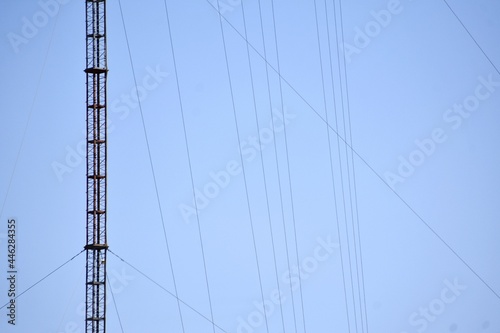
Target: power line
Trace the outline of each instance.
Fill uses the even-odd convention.
[[[427,222],[412,208],[410,204],[387,183],[384,179],[352,146],[352,145],[347,142],[323,117],[294,87],[290,82],[283,77],[280,71],[270,64],[266,57],[259,52],[248,40],[246,40],[239,30],[226,18],[219,11],[209,0],[205,0],[226,22],[252,49],[280,78],[280,82],[284,82],[310,109],[313,113],[317,115],[319,119],[326,123],[330,130],[336,134],[337,136],[369,169],[404,205],[425,225],[428,230],[436,236],[441,243],[446,247],[485,285],[496,297],[500,299],[500,295],[463,259]]]
[[[288,180],[290,191],[290,198],[292,217],[293,231],[295,243],[295,249],[297,261],[297,266],[300,267],[299,263],[298,242],[297,237],[295,211],[293,189],[291,178],[291,172],[289,158],[288,140],[286,127],[284,107],[284,101],[282,84],[281,75],[279,80],[280,103],[284,125],[283,126],[285,150]],[[276,52],[277,68],[278,74],[280,71],[280,63],[279,46],[277,34],[275,10],[274,5],[274,0],[271,0],[271,6],[273,27],[275,48]],[[299,268],[298,272],[299,284],[299,291],[301,303],[302,316],[304,332],[307,332],[306,325],[306,320],[302,287],[302,275]],[[261,7],[261,1],[259,0],[259,10]]]
[[[335,206],[335,213],[337,230],[338,234],[340,255],[342,276],[343,282],[344,298],[346,309],[348,332],[351,332],[351,326],[349,312],[349,307],[347,293],[345,274],[345,270],[343,258],[343,253],[340,235],[340,224],[338,210],[335,180],[330,132],[328,126],[326,126],[328,145],[330,168],[332,183],[332,187]],[[319,28],[317,4],[316,6],[316,0],[314,1],[316,26],[319,55],[322,84],[326,123],[329,123],[329,119],[326,96],[325,85],[322,56]],[[328,11],[325,0],[325,14],[327,21],[327,35],[330,67],[330,71],[332,82],[333,97],[335,114],[336,114],[336,99],[335,84],[334,80],[331,47],[328,20]],[[340,170],[342,173],[342,166],[340,166]],[[349,242],[346,243],[349,247]],[[339,162],[341,161],[339,155]],[[343,196],[343,201],[344,200],[344,193]]]
[[[273,149],[276,165],[277,178],[280,202],[280,206],[281,212],[286,254],[288,272],[291,271],[291,263],[287,231],[285,219],[283,192],[281,181],[281,176],[280,165],[278,155],[277,142],[273,139]],[[265,68],[267,89],[268,95],[269,109],[272,127],[275,128],[271,92],[270,82],[269,67],[266,62]],[[261,2],[258,0],[259,9],[259,13],[261,36],[263,43],[264,56],[267,57],[266,39],[265,39],[263,19]],[[298,331],[294,292],[292,284],[290,284],[290,292],[295,332]],[[247,47],[251,46],[251,43],[246,43]],[[245,40],[247,40],[245,35]],[[284,118],[283,121],[285,123]]]
[[[173,62],[176,81],[177,91],[182,119],[183,131],[188,162],[191,185],[196,213],[196,217],[201,251],[202,256],[205,280],[207,291],[211,320],[213,327],[213,332],[215,333],[215,327],[213,309],[209,280],[208,276],[205,252],[202,232],[196,195],[195,188],[189,143],[187,133],[186,124],[179,80],[178,70],[175,53],[169,14],[168,8],[166,0],[164,0],[164,4],[169,36],[170,45],[172,53]]]
[[[357,238],[358,236],[359,252],[361,275],[361,281],[364,311],[365,315],[365,324],[366,330],[368,333],[368,318],[366,302],[364,271],[363,259],[359,218],[358,202],[357,197],[356,174],[354,160],[354,155],[351,151],[351,158],[353,177],[354,198],[354,202],[356,214]],[[343,56],[343,69],[345,81],[346,100],[348,119],[348,123],[350,143],[352,145],[353,141],[352,137],[351,114],[350,109],[349,86],[346,63],[345,52],[342,52]],[[344,46],[344,28],[343,19],[342,0],[339,0],[340,21],[341,35],[341,42]],[[339,53],[340,46],[337,39],[337,50]],[[352,209],[352,197],[351,199],[351,211]],[[339,63],[340,65],[340,57],[338,57]],[[358,276],[358,286],[359,284],[359,274]],[[354,215],[351,216],[354,220]],[[338,32],[337,28],[335,32]]]
[[[355,300],[355,293],[357,292],[358,299],[360,303],[360,309],[361,309],[361,300],[360,285],[358,268],[358,254],[356,237],[356,233],[354,227],[354,217],[351,184],[351,174],[349,159],[349,149],[345,148],[345,157],[347,176],[347,186],[349,198],[349,203],[352,231],[352,238],[354,245],[354,259],[355,269],[352,268],[352,260],[349,253],[350,261],[349,263],[350,267],[351,284],[353,288],[353,302],[354,312],[356,331],[357,331],[358,322],[357,315],[357,308]],[[342,112],[342,122],[344,134],[348,141],[348,133],[346,125],[346,109],[344,100],[348,98],[347,89],[345,89],[342,80],[341,61],[339,53],[340,49],[338,29],[336,26],[337,57],[339,73],[341,98],[340,101]],[[344,201],[344,209],[346,229],[346,234],[348,234],[348,220],[349,220],[346,208],[344,185],[344,179],[342,176],[342,190]],[[364,326],[362,310],[360,312],[361,330],[364,332]],[[353,275],[356,275],[357,289],[354,289],[353,279]],[[342,13],[340,10],[340,26],[343,27],[342,18]],[[335,5],[336,5],[335,0],[334,1],[334,15],[337,17]],[[340,146],[339,149],[339,159],[341,162],[341,157]],[[336,123],[336,128],[338,131],[338,120]],[[348,245],[348,251],[350,251],[350,245]],[[348,244],[350,242],[348,236]],[[350,143],[352,146],[352,139]]]
[[[260,291],[262,302],[265,303],[260,262],[257,249],[255,231],[253,219],[249,197],[247,177],[241,149],[239,149],[239,154],[243,177],[244,181],[244,185],[247,208],[249,216],[251,231],[253,245],[256,262]],[[238,144],[238,147],[241,147],[241,143],[239,127],[236,112],[234,93],[228,58],[227,48],[223,25],[222,16],[219,12],[219,22],[222,40],[227,74],[230,91],[231,100],[233,112],[233,116],[235,127]],[[264,314],[265,323],[267,332],[269,333],[269,325],[266,311]],[[217,6],[220,6],[219,0],[217,0]]]
[[[157,202],[161,220],[166,247],[167,254],[170,266],[171,273],[173,281],[174,289],[175,294],[178,295],[178,293],[176,281],[170,249],[164,219],[157,183],[155,171],[152,159],[151,151],[148,137],[147,133],[142,105],[138,90],[136,89],[137,96],[138,102],[141,118],[143,131],[146,143],[150,166],[152,174],[154,185]],[[133,61],[132,55],[124,18],[121,0],[118,0],[122,24],[123,26],[131,68],[135,86],[137,89],[137,81]],[[178,302],[178,308],[180,320],[183,332],[185,332],[183,318],[181,308]]]
[[[346,202],[346,196],[344,184],[344,176],[339,136],[337,136],[337,147],[339,163],[340,179],[342,198],[342,206],[344,215],[344,219],[346,238],[347,251],[349,270],[349,277],[352,294],[352,298],[354,322],[354,328],[357,333],[358,331],[358,322],[355,295],[354,280],[353,276],[354,272],[352,264],[351,245],[351,241],[349,235],[348,218]],[[347,134],[345,128],[345,118],[344,97],[344,93],[342,83],[342,78],[340,70],[340,62],[339,64],[340,96],[341,101],[342,117],[344,125],[344,133]],[[335,127],[338,132],[339,121],[338,118],[337,107],[335,107]],[[346,147],[346,153],[347,173],[348,171],[347,180],[350,187],[349,164],[347,158],[347,153],[348,149]],[[354,251],[355,253],[355,260],[357,260],[356,245]],[[338,29],[336,29],[336,37],[338,41]],[[337,58],[339,58],[338,54],[339,50],[337,46]],[[332,83],[334,82],[332,72]],[[326,118],[326,123],[330,123],[329,122]],[[334,10],[334,14],[336,18],[336,13]],[[334,92],[333,91],[335,97],[335,90]]]
[[[261,164],[262,175],[263,173],[264,188],[266,203],[269,227],[271,239],[272,247],[273,260],[274,264],[275,275],[277,286],[278,294],[281,295],[281,290],[278,273],[275,244],[270,208],[269,197],[267,185],[267,179],[264,164],[263,150],[259,148]],[[246,48],[251,82],[254,111],[255,118],[257,130],[259,133],[259,119],[257,110],[257,106],[255,92],[255,86],[249,47],[247,43]],[[242,12],[245,36],[246,38],[248,37],[247,30],[247,26],[245,13],[244,2],[242,2]],[[281,320],[283,332],[286,332],[283,310],[283,307],[280,301],[279,307],[280,309]],[[268,85],[268,91],[270,88]]]
[[[366,321],[366,306],[364,292],[365,288],[364,283],[364,277],[362,259],[361,243],[359,223],[359,213],[357,203],[357,197],[355,175],[355,166],[352,152],[346,147],[345,154],[345,159],[347,167],[347,179],[349,194],[349,206],[350,210],[353,244],[354,242],[355,271],[357,287],[356,291],[358,296],[361,325],[362,331],[368,330],[368,325]],[[341,58],[340,53],[341,46],[344,44],[344,35],[343,18],[342,1],[339,0],[339,24],[336,24],[335,34],[337,50],[337,62],[339,74],[341,97],[342,121],[344,133],[352,146],[352,131],[350,111],[350,104],[348,78],[346,65],[345,52]],[[333,0],[334,17],[337,18],[336,0]],[[351,165],[352,167],[352,176],[353,182],[351,182]],[[340,41],[339,38],[339,30],[338,26],[340,26]],[[328,15],[327,18],[327,27],[329,24]],[[346,216],[346,229],[347,227],[347,214]],[[357,306],[355,306],[355,318],[356,316],[356,310]],[[353,198],[353,188],[354,186],[354,201]],[[365,316],[362,314],[365,309]],[[340,158],[340,148],[339,150],[339,160]],[[344,77],[344,83],[341,77]],[[360,278],[360,269],[362,273]],[[359,247],[359,256],[358,253],[358,245]],[[337,131],[338,129],[338,121],[337,123]],[[355,227],[357,224],[357,231]]]

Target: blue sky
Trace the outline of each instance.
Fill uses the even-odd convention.
[[[185,332],[212,332],[211,311],[217,332],[243,333],[268,331],[260,305],[264,300],[269,332],[370,332],[401,333],[428,332],[500,332],[500,284],[498,231],[500,189],[498,134],[500,91],[499,4],[492,1],[447,1],[476,41],[477,45],[444,1],[416,0],[353,2],[342,1],[344,47],[337,52],[337,38],[341,36],[338,2],[316,0],[317,16],[314,1],[274,1],[276,44],[271,1],[261,1],[262,27],[258,1],[220,0],[233,100],[231,95],[218,14],[209,1],[167,2],[190,156],[188,160],[173,60],[163,0],[143,2],[121,0],[136,79],[135,83],[118,1],[108,1],[109,127],[108,194],[108,232],[110,249],[140,271],[109,253],[108,264],[109,282],[125,332],[183,332],[177,302],[174,296],[174,273]],[[76,0],[4,1],[0,5],[1,65],[0,164],[0,307],[7,302],[7,220],[17,220],[17,292],[23,291],[82,250],[85,242],[85,158],[80,151],[85,138],[84,3]],[[83,253],[18,299],[16,325],[7,324],[6,308],[0,310],[0,332],[84,332],[83,308],[85,259]],[[108,293],[108,331],[121,331],[112,293]],[[171,268],[167,254],[159,207],[160,203],[172,260]],[[247,44],[241,35],[247,35],[252,72],[248,69]],[[196,192],[199,223],[193,205],[193,184]],[[149,154],[156,177],[157,199]],[[208,298],[205,264],[212,303]]]

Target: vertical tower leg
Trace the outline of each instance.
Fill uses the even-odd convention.
[[[86,69],[85,67],[87,94],[86,98],[87,114],[87,194],[86,253],[86,314],[85,319],[86,333],[105,333],[106,329],[106,260],[108,247],[107,242],[106,223],[107,169],[107,104],[106,84],[107,78],[106,19],[106,0],[85,0],[86,6]]]

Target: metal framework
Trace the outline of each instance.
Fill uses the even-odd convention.
[[[86,333],[106,333],[106,260],[108,247],[107,242],[106,222],[107,170],[107,94],[106,90],[107,82],[106,7],[106,0],[85,0],[86,8],[86,80],[87,94],[86,98],[87,114],[87,211],[86,238],[86,314],[85,319]]]

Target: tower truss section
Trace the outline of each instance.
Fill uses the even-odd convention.
[[[86,333],[105,333],[106,329],[106,263],[108,246],[107,241],[106,219],[107,211],[107,106],[107,72],[106,15],[106,0],[85,0],[86,10],[86,68],[85,66],[87,92],[86,97],[87,157],[87,181],[86,252],[86,302],[85,321]]]

